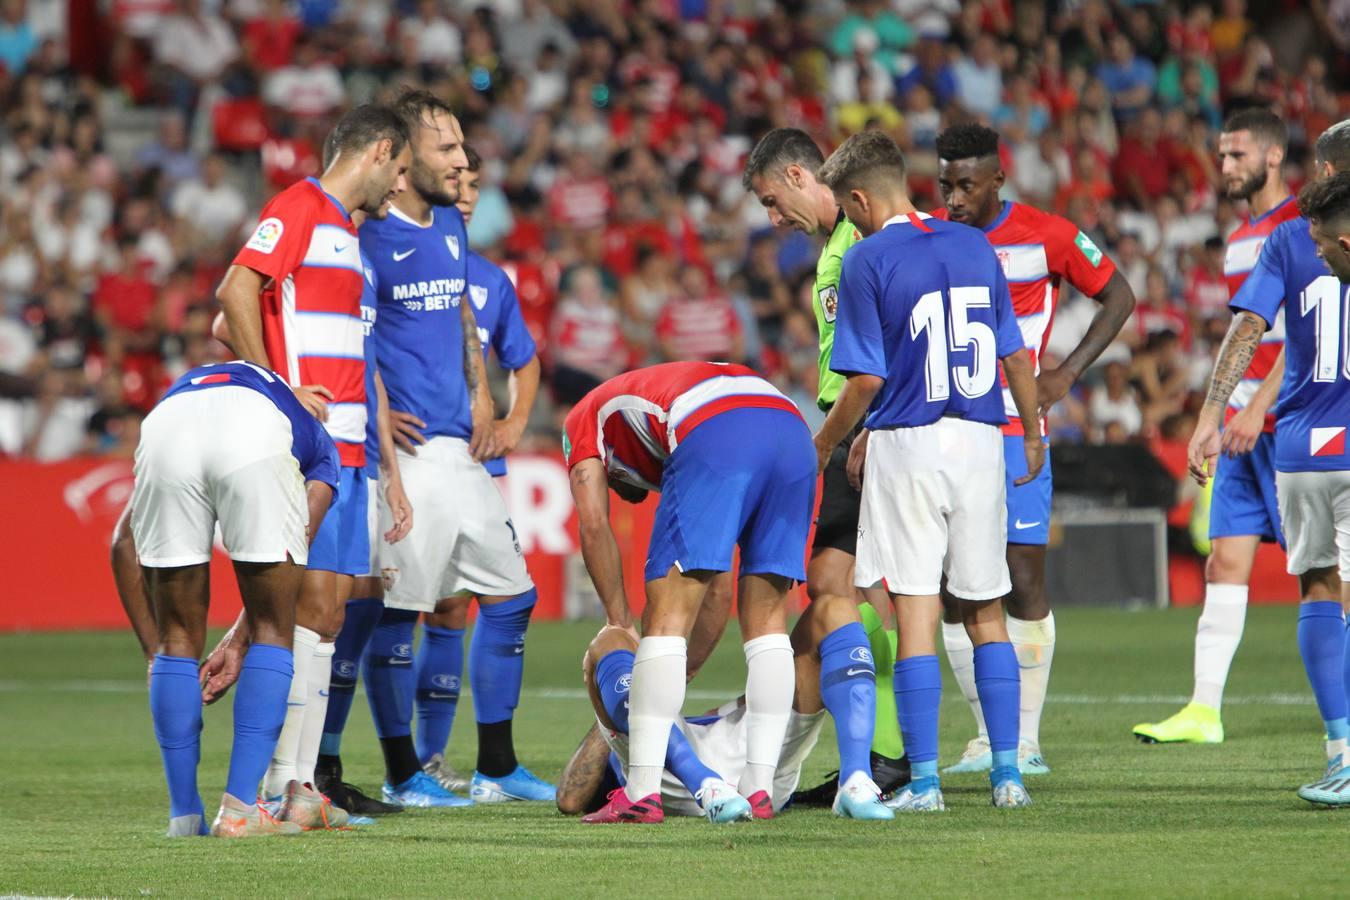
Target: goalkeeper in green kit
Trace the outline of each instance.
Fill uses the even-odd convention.
[[[836,315],[841,298],[838,291],[843,255],[861,236],[837,205],[831,190],[815,179],[825,157],[812,138],[800,129],[778,128],[764,135],[748,157],[742,184],[760,200],[774,228],[788,226],[809,235],[829,235],[818,260],[812,300],[819,334],[819,376],[817,402],[822,411],[830,410],[846,379],[830,370]],[[812,601],[827,596],[857,597],[859,612],[870,641],[878,678],[887,679],[876,693],[876,726],[871,758],[873,779],[884,796],[910,781],[908,762],[904,759],[895,703],[888,679],[895,663],[895,631],[886,632],[876,610],[890,607],[883,591],[875,607],[853,583],[861,494],[849,484],[847,466],[851,448],[859,433],[855,430],[833,449],[824,472],[823,488],[808,572],[808,594]],[[833,778],[819,787],[794,794],[793,802],[798,805],[830,805],[836,793]],[[794,634],[803,633],[812,610],[808,607]]]

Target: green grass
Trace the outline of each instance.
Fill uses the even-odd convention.
[[[1017,813],[991,809],[983,775],[946,779],[947,813],[880,823],[840,822],[825,811],[793,811],[772,822],[715,827],[701,820],[670,820],[662,827],[586,828],[542,805],[409,812],[357,831],[248,842],[163,839],[166,798],[144,692],[144,671],[130,637],[122,634],[0,635],[0,893],[97,896],[592,896],[614,891],[694,895],[757,892],[765,896],[1002,895],[1309,896],[1342,891],[1329,877],[1350,828],[1346,815],[1312,809],[1293,795],[1322,765],[1320,726],[1295,649],[1293,609],[1254,608],[1229,686],[1228,743],[1211,747],[1146,747],[1130,738],[1131,725],[1171,714],[1189,687],[1195,612],[1063,611],[1043,745],[1054,773],[1028,783],[1037,805]],[[578,660],[594,625],[539,624],[531,632],[526,690],[515,728],[520,757],[544,777],[556,776],[592,718],[579,683]],[[223,785],[230,729],[228,703],[207,711],[200,785],[210,816]],[[358,697],[344,752],[349,779],[377,787],[382,767],[363,697]],[[730,637],[695,685],[690,710],[736,694],[744,663]],[[949,681],[943,713],[943,759],[951,761],[971,734],[971,717]],[[472,709],[462,703],[449,757],[463,769],[473,765]],[[833,734],[827,728],[803,778],[812,784],[835,765]]]

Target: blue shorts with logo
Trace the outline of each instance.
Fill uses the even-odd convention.
[[[815,449],[809,429],[798,415],[780,409],[740,408],[722,412],[694,427],[666,460],[645,570],[646,581],[664,577],[674,565],[682,571],[731,571],[735,547],[739,546],[741,574],[772,574],[804,582],[806,546],[813,518],[817,478]]]
[[[1021,486],[1014,486],[1015,480],[1024,476],[1027,470],[1024,448],[1024,437],[1020,435],[1004,435],[1006,481],[1007,541],[1011,544],[1044,545],[1048,544],[1052,501],[1052,475],[1048,440],[1044,466],[1034,480]]]
[[[368,490],[365,467],[345,466],[341,469],[338,497],[326,514],[309,551],[308,569],[357,576],[366,575],[370,565],[370,539],[367,520]]]
[[[1285,547],[1276,490],[1274,461],[1275,445],[1273,433],[1262,433],[1252,451],[1233,458],[1220,454],[1215,472],[1211,498],[1209,538],[1256,535],[1264,541],[1274,541]]]

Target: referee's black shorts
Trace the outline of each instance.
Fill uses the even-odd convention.
[[[856,556],[857,532],[860,512],[861,494],[849,484],[846,469],[849,453],[854,440],[861,431],[860,425],[849,433],[833,451],[823,474],[822,496],[817,519],[812,551],[835,549]]]

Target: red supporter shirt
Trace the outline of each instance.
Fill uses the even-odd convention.
[[[730,302],[721,296],[695,300],[677,299],[666,303],[657,318],[654,328],[657,338],[671,344],[671,354],[675,359],[688,360],[728,359],[734,348],[734,339],[741,331],[741,325]]]
[[[1256,220],[1248,219],[1230,235],[1225,253],[1224,272],[1230,296],[1235,296],[1247,277],[1254,268],[1266,239],[1279,224],[1298,217],[1299,213],[1294,197],[1289,196]],[[1274,366],[1285,339],[1284,312],[1282,308],[1270,329],[1263,336],[1247,372],[1230,397],[1228,418],[1247,405],[1264,379]],[[1268,433],[1274,433],[1275,416],[1268,413],[1264,430]]]
[[[106,314],[113,325],[124,330],[139,332],[147,329],[156,303],[156,287],[142,274],[128,275],[114,272],[102,276],[98,279],[92,298],[93,307]]]
[[[600,176],[578,180],[574,180],[564,175],[557,180],[547,192],[549,216],[566,229],[589,230],[604,226],[611,204],[611,193],[607,179]]]
[[[1226,313],[1230,296],[1227,278],[1221,273],[1214,273],[1207,270],[1202,266],[1197,266],[1188,274],[1185,292],[1185,299],[1189,308],[1207,317],[1220,312]]]
[[[264,343],[270,366],[293,386],[321,384],[333,393],[326,428],[337,444],[343,466],[363,466],[365,461],[366,404],[363,326],[360,309],[363,274],[356,229],[342,206],[313,179],[304,179],[278,194],[264,207],[257,230],[234,259],[234,264],[248,267],[268,278],[260,297]]]
[[[1083,294],[1093,298],[1101,292],[1116,270],[1112,261],[1076,225],[1064,218],[1021,203],[1005,201],[1003,211],[993,223],[984,230],[997,255],[1008,283],[1015,315],[1036,373],[1040,372],[1040,358],[1049,339],[1062,282],[1066,280]],[[1005,435],[1023,435],[1022,421],[999,369],[1009,423],[1002,427]],[[948,219],[945,207],[933,212],[936,218]]]
[[[635,370],[608,380],[583,398],[567,416],[564,426],[564,453],[569,469],[586,459],[599,458],[612,476],[646,489],[659,491],[664,462],[693,428],[723,411],[742,408],[780,409],[801,416],[795,405],[768,382],[743,365],[678,361]]]

